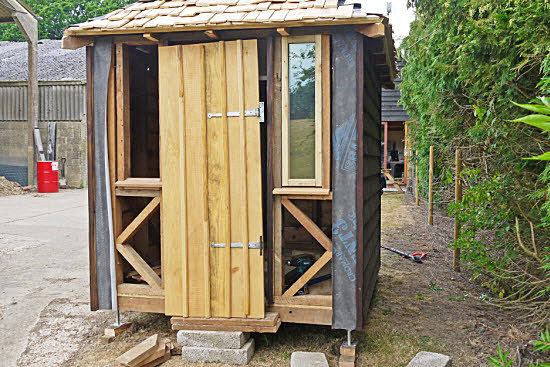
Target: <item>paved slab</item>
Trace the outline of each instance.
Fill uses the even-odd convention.
[[[329,367],[328,362],[324,353],[314,352],[293,352],[291,356],[290,367]]]
[[[25,350],[29,336],[43,309],[56,299],[66,298],[84,305],[88,303],[88,263],[87,190],[63,190],[58,193],[50,194],[30,194],[0,197],[0,348],[2,356],[2,366],[11,367],[16,366],[16,361]]]
[[[442,354],[422,351],[423,352],[419,352],[407,366],[408,367],[452,367],[452,362],[451,357]]]
[[[250,334],[242,332],[218,331],[185,330],[184,330],[177,331],[177,341],[180,346],[185,347],[219,348],[222,349],[239,349],[250,339]]]
[[[209,348],[193,347],[182,347],[182,358],[183,362],[200,363],[219,363],[239,365],[248,364],[254,353],[254,339],[250,338],[243,346],[242,348],[236,349]]]

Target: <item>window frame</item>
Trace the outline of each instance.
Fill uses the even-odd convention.
[[[281,126],[282,148],[282,187],[323,187],[323,174],[329,174],[323,172],[324,160],[330,158],[330,152],[323,152],[323,135],[325,120],[323,117],[323,93],[322,82],[323,76],[322,57],[323,53],[322,46],[322,34],[307,36],[286,36],[282,37],[282,100],[282,122]],[[290,178],[290,144],[289,140],[290,122],[289,61],[289,45],[293,43],[315,43],[315,146],[314,150],[315,164],[315,177],[307,179],[294,179]]]

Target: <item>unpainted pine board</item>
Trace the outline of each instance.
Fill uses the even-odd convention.
[[[281,153],[282,166],[281,164],[282,179],[281,186],[289,186],[289,106],[289,67],[288,62],[289,52],[288,37],[282,37],[281,56],[281,99],[282,103],[281,122]]]
[[[277,320],[279,319],[279,315],[275,312],[266,312],[263,318],[256,319],[246,318],[219,318],[215,317],[209,318],[192,318],[172,317],[171,320],[172,325],[179,325],[183,326],[194,325],[212,325],[223,324],[227,326],[240,326],[244,325],[255,326],[273,326],[277,324]]]
[[[261,167],[260,126],[259,117],[255,116],[245,117],[246,135],[246,148],[247,170],[246,181],[248,197],[248,235],[249,241],[259,241],[264,236],[263,231],[262,188]],[[243,40],[244,87],[244,110],[258,108],[259,98],[259,84],[258,51],[257,40]],[[249,318],[263,318],[265,309],[264,300],[264,270],[263,253],[260,257],[260,249],[249,249],[250,291],[250,303]]]
[[[222,118],[208,118],[207,137],[208,191],[209,236],[212,242],[219,243],[225,243],[228,215],[227,175],[225,169],[224,122]],[[204,44],[205,53],[206,89],[206,113],[217,113],[221,111],[222,96],[220,64],[220,47],[218,43]],[[226,273],[224,265],[225,248],[210,248],[210,265],[209,269],[210,277],[210,293],[211,313],[213,317],[225,315],[225,281]],[[227,272],[227,277],[231,273]]]
[[[203,90],[203,59],[204,45],[198,44],[182,46],[184,90],[185,151],[186,167],[187,213],[187,251],[189,312],[189,316],[205,317],[207,301],[205,297],[206,291],[205,287],[206,271],[210,269],[205,267],[206,259],[205,255],[208,244],[205,240],[205,231],[208,227],[207,218],[207,206],[205,200],[205,172],[206,147],[204,143],[203,118],[204,111]]]
[[[228,117],[228,131],[230,174],[230,190],[231,242],[243,242],[242,203],[242,195],[241,182],[244,175],[242,170],[240,148],[239,121],[239,117]],[[242,249],[231,248],[231,284],[236,286],[231,286],[231,317],[246,317],[244,309],[244,278]],[[225,42],[227,83],[228,88],[227,99],[227,111],[239,111],[239,100],[236,91],[238,81],[237,66],[237,41]]]
[[[122,364],[131,367],[136,367],[156,350],[158,342],[158,333],[148,338],[120,356],[116,360]]]
[[[274,304],[281,305],[294,305],[317,306],[332,307],[332,295],[316,295],[308,294],[306,295],[298,295],[291,297],[279,296],[274,298]]]
[[[273,140],[273,184],[274,188],[280,188],[282,183],[281,168],[281,115],[282,111],[281,100],[281,68],[282,64],[281,53],[281,48],[282,44],[281,37],[275,37],[274,41],[273,64],[273,106],[272,110]],[[273,261],[274,270],[273,274],[274,296],[282,295],[283,289],[283,282],[282,245],[282,211],[281,198],[275,195],[272,215],[273,217]]]
[[[111,68],[108,81],[107,112],[107,140],[109,163],[109,174],[111,194],[112,215],[114,236],[115,239],[122,231],[121,225],[122,215],[116,194],[115,185],[117,170],[116,165],[117,161],[116,152],[116,132],[117,128],[116,111],[116,88],[115,81],[116,77],[115,60],[116,55],[112,55],[114,56],[111,61]],[[122,262],[119,255],[115,250],[116,283],[119,284],[123,282],[123,273]]]
[[[160,206],[160,198],[155,196],[151,201],[138,215],[124,230],[116,239],[116,243],[125,243],[141,228]]]
[[[289,297],[294,296],[308,281],[312,279],[315,274],[329,262],[332,258],[332,251],[327,251],[297,280],[290,288],[288,288],[282,296]]]
[[[163,251],[162,263],[164,274],[164,285],[166,294],[165,305],[165,311],[167,315],[187,316],[188,312],[187,308],[186,255],[186,232],[185,213],[186,209],[185,184],[185,151],[182,144],[184,123],[183,116],[183,83],[181,71],[181,46],[165,46],[159,48],[159,129],[160,137],[161,177],[164,188],[161,195],[161,212]]]
[[[322,126],[324,110],[323,109],[322,76],[322,48],[321,35],[317,34],[315,37],[315,109],[315,186],[322,186],[323,161],[323,147],[322,143],[323,137],[322,135],[323,131],[323,126]]]
[[[164,297],[146,297],[131,295],[118,295],[118,305],[120,311],[130,311],[139,312],[156,313],[165,314],[165,301]]]
[[[131,159],[130,152],[130,102],[129,89],[130,85],[129,78],[129,56],[127,46],[120,43],[116,45],[116,103],[117,109],[116,113],[117,119],[117,180],[124,180],[130,176]]]
[[[313,195],[325,196],[330,193],[330,189],[326,188],[306,187],[287,187],[283,188],[276,188],[272,191],[274,195],[304,195],[315,196]]]
[[[244,115],[245,107],[244,63],[243,50],[243,40],[237,40],[237,48],[236,52],[237,60],[237,84],[238,106],[239,116],[238,120],[239,136],[239,160],[241,167],[242,176],[239,185],[241,197],[240,211],[242,230],[241,228],[242,242],[246,244],[249,242],[248,192],[247,177],[248,173],[247,158],[247,148],[246,119]],[[248,246],[243,246],[242,252],[243,264],[243,277],[244,281],[242,285],[244,289],[244,294],[243,304],[245,316],[250,313],[250,276],[249,251]]]
[[[330,188],[331,172],[331,139],[330,135],[331,121],[331,81],[330,39],[330,35],[321,35],[321,53],[322,63],[321,67],[322,79],[322,142],[322,188]]]
[[[227,114],[227,97],[228,93],[227,80],[226,60],[225,41],[218,42],[219,52],[220,93],[220,110],[222,114],[221,122],[222,148],[223,159],[222,159],[224,174],[223,182],[225,183],[224,192],[225,205],[222,214],[225,220],[222,237],[225,243],[231,243],[231,225],[230,192],[230,178],[229,147],[229,128]],[[223,263],[222,267],[224,283],[224,311],[223,315],[231,318],[231,246],[226,246],[223,251]]]
[[[246,324],[234,326],[220,323],[213,325],[208,324],[202,325],[187,325],[173,324],[172,327],[173,330],[190,330],[213,331],[232,331],[237,332],[260,333],[276,333],[281,325],[281,320],[282,319],[278,318],[276,324],[271,326],[262,326],[248,325]]]
[[[285,322],[297,323],[315,325],[332,325],[332,307],[314,306],[290,305],[273,305],[268,307],[269,311],[279,313],[282,321]]]
[[[206,71],[205,50],[206,44],[200,49],[200,57],[199,61],[201,70],[200,87],[201,114],[200,116],[203,153],[202,166],[202,170],[203,204],[204,211],[203,224],[203,239],[204,273],[204,313],[206,317],[211,317],[211,300],[210,277],[210,247],[209,224],[208,199],[208,156],[207,151],[208,147],[207,142],[208,138],[207,133],[207,115],[206,94],[207,90],[206,81]]]
[[[289,200],[283,197],[282,203],[287,210],[293,215],[312,236],[328,251],[332,252],[332,245],[331,241],[325,233],[320,229],[316,223],[295,205]]]

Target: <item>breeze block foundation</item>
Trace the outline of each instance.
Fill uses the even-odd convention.
[[[239,332],[209,331],[189,330],[180,330],[177,334],[177,342],[182,348],[182,359],[184,362],[197,363],[220,363],[242,365],[248,364],[254,353],[254,339],[250,338],[249,333]]]

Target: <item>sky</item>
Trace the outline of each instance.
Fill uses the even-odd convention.
[[[391,3],[391,12],[389,15],[389,20],[393,27],[394,34],[393,36],[397,47],[399,46],[403,38],[409,34],[410,24],[414,19],[414,9],[407,9],[407,0],[364,0],[362,1],[368,12],[376,13],[380,13],[387,16],[387,2]]]

